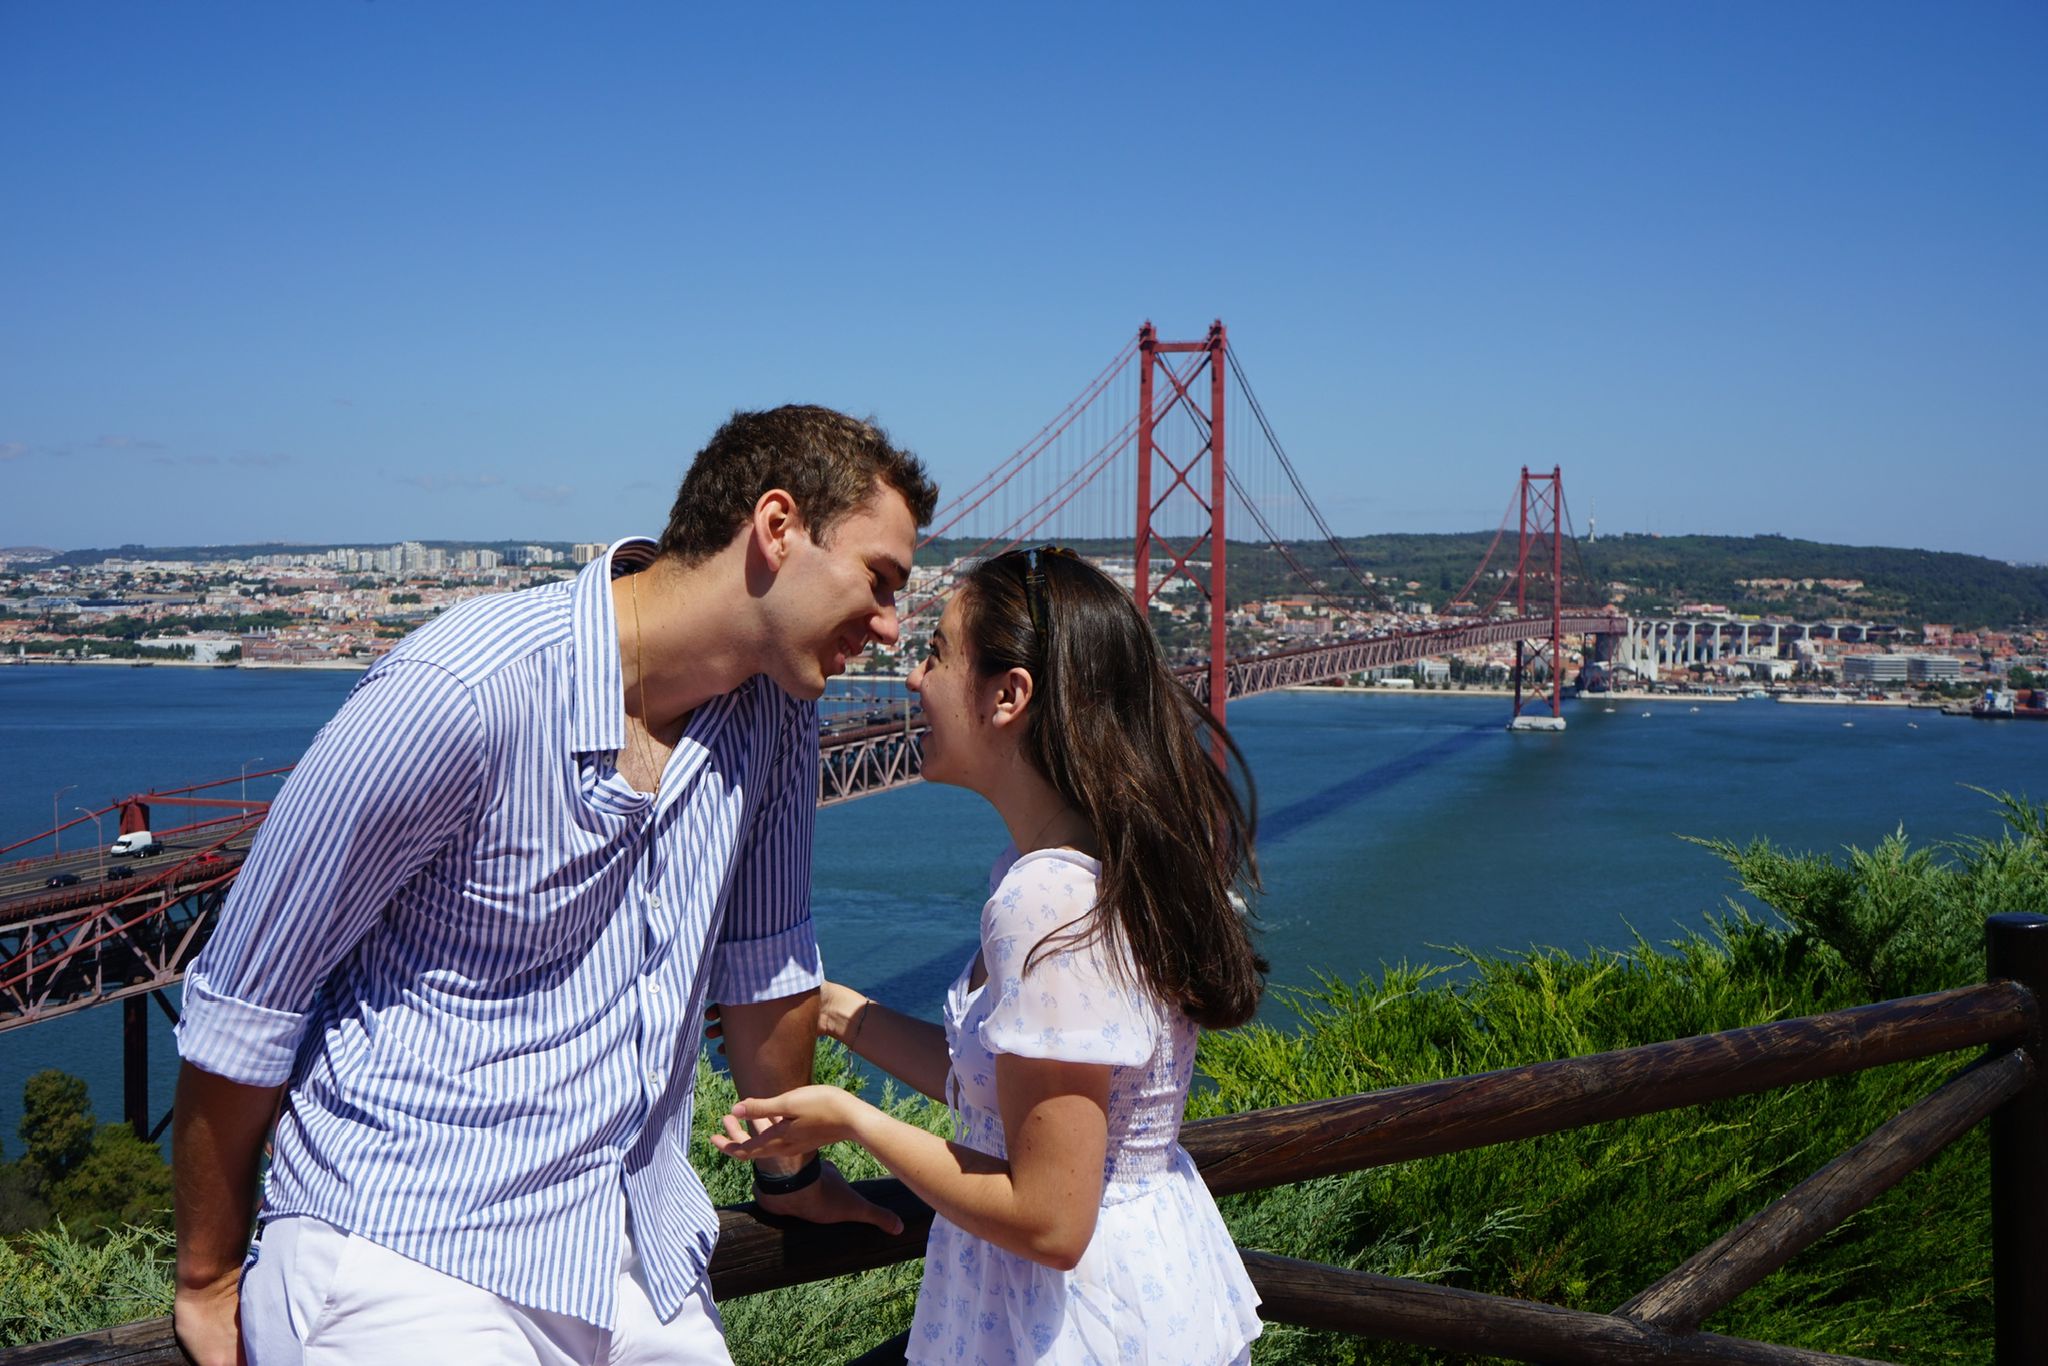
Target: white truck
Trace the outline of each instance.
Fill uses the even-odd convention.
[[[147,829],[120,834],[107,851],[113,857],[152,857],[163,852],[164,846]]]

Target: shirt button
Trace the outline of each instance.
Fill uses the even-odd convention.
[[[650,893],[648,900],[649,907],[658,911],[661,907],[661,899],[659,893]]]
[[[658,1089],[663,1084],[664,1076],[660,1069],[650,1068],[647,1075],[650,1087]]]
[[[663,990],[661,982],[657,979],[645,979],[646,989],[650,995],[659,995]]]

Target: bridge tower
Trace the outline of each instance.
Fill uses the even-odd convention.
[[[1220,320],[1213,322],[1205,338],[1197,342],[1161,342],[1149,319],[1140,329],[1138,344],[1141,359],[1137,446],[1135,566],[1134,591],[1140,613],[1147,612],[1152,595],[1177,574],[1195,585],[1208,603],[1209,627],[1208,704],[1217,723],[1223,722],[1227,697],[1227,604],[1225,584],[1225,418],[1226,328]],[[1155,528],[1155,516],[1177,490],[1185,490],[1208,516],[1207,530],[1179,550]],[[1203,441],[1183,463],[1159,444],[1156,425],[1179,409],[1186,414]],[[1181,353],[1200,356],[1183,375],[1161,356]],[[1207,584],[1195,572],[1192,560],[1206,545],[1208,562]],[[1172,391],[1162,407],[1157,404],[1157,376],[1162,372]],[[1152,568],[1155,546],[1168,567],[1154,580]],[[1197,386],[1207,369],[1207,408],[1197,399]],[[1161,486],[1155,497],[1154,461],[1163,466]],[[1206,492],[1199,467],[1207,457]]]
[[[1560,467],[1555,465],[1548,475],[1532,474],[1526,466],[1521,471],[1520,504],[1520,529],[1515,586],[1517,617],[1527,618],[1533,609],[1548,610],[1552,629],[1547,641],[1517,641],[1514,677],[1514,711],[1508,727],[1512,730],[1562,730],[1561,693],[1564,660],[1562,630],[1563,599],[1562,544],[1564,522]],[[1548,665],[1548,716],[1524,715],[1524,709],[1542,696],[1535,692],[1525,695],[1525,675],[1532,660]],[[1532,570],[1548,580],[1547,603],[1541,590],[1532,595],[1529,581]]]

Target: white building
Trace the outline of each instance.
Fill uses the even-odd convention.
[[[1844,656],[1841,667],[1843,682],[1863,684],[1958,681],[1961,676],[1962,660],[1952,656],[1925,654],[1863,654]]]
[[[1900,655],[1881,655],[1862,654],[1843,656],[1840,667],[1842,682],[1861,684],[1902,683],[1907,682],[1909,671],[1907,657]]]

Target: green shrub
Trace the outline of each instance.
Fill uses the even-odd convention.
[[[39,1342],[134,1320],[169,1314],[172,1300],[174,1248],[169,1231],[151,1227],[121,1229],[96,1242],[76,1238],[62,1224],[26,1235],[16,1245],[0,1240],[0,1347]]]
[[[1190,1116],[1241,1111],[1727,1029],[1982,980],[1982,919],[2003,910],[2048,913],[2048,808],[1998,796],[2007,829],[1995,840],[1966,840],[1914,852],[1901,834],[1837,861],[1754,845],[1707,844],[1784,924],[1767,926],[1733,903],[1707,930],[1670,945],[1576,955],[1539,949],[1508,960],[1458,953],[1468,972],[1402,966],[1352,984],[1333,980],[1290,995],[1298,1028],[1256,1026],[1203,1039],[1201,1066],[1216,1085],[1195,1097]],[[1301,1258],[1594,1310],[1611,1310],[1794,1185],[1969,1061],[1953,1055],[1560,1135],[1234,1197],[1223,1208],[1240,1245]],[[1703,1326],[1711,1331],[1904,1363],[1990,1360],[1988,1153],[1981,1127]],[[1436,1362],[1443,1354],[1328,1334],[1271,1329],[1254,1354],[1259,1362]]]

